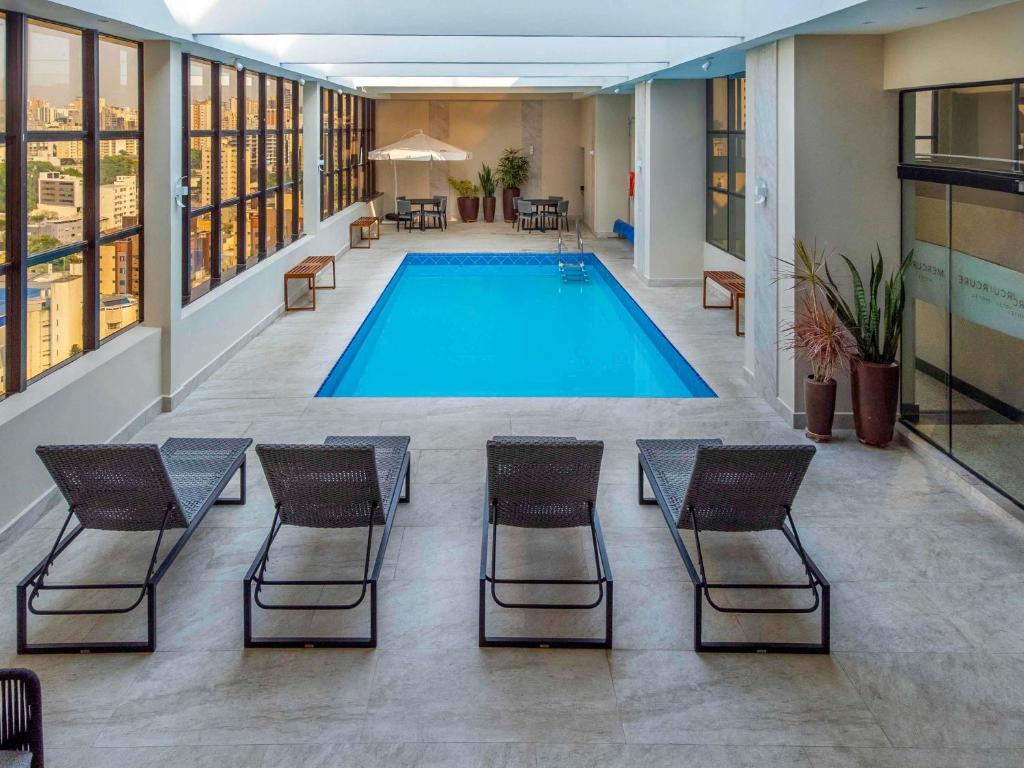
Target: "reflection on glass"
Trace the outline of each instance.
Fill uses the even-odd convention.
[[[245,139],[245,174],[246,194],[251,194],[259,191],[259,143],[258,136],[254,134],[246,134]]]
[[[212,66],[210,62],[192,58],[189,63],[190,126],[192,130],[212,130]]]
[[[728,189],[728,168],[729,164],[728,151],[728,136],[710,136],[710,154],[708,168],[709,179],[708,180],[709,186],[720,189]]]
[[[139,59],[138,48],[136,44],[101,36],[99,40],[99,63],[100,131],[135,131],[140,129],[139,110]]]
[[[232,275],[238,263],[237,235],[238,231],[238,210],[237,205],[231,205],[221,208],[221,237],[220,241],[221,255],[221,279],[226,279]]]
[[[283,174],[283,182],[286,183],[293,181],[293,158],[294,136],[291,132],[284,135],[284,150],[282,158]]]
[[[902,355],[902,416],[944,449],[949,449],[949,427],[948,416],[949,394],[948,296],[949,288],[949,215],[946,186],[928,182],[906,181],[903,185],[903,252],[914,251],[914,260],[905,281],[907,295],[904,316]]]
[[[83,142],[27,142],[27,222],[29,254],[38,254],[66,244],[80,242],[83,238]]]
[[[265,136],[265,141],[264,146],[265,152],[266,174],[266,184],[267,188],[272,188],[277,186],[279,181],[279,137],[276,133],[272,133],[268,131]]]
[[[236,70],[227,65],[221,65],[219,69],[220,75],[220,125],[223,130],[239,130],[240,116],[237,82],[238,74]]]
[[[190,219],[190,243],[189,247],[191,284],[194,296],[201,294],[206,287],[208,287],[211,276],[212,236],[212,213],[201,214]]]
[[[6,292],[7,288],[5,275],[0,272],[0,399],[2,399],[6,390],[6,358],[7,354],[6,341]]]
[[[729,130],[734,131],[745,131],[746,125],[746,81],[744,77],[734,78],[729,80],[730,89],[731,111]]]
[[[738,194],[745,194],[745,148],[746,142],[745,135],[730,135],[729,140],[729,166],[730,176],[729,191]]]
[[[212,178],[213,165],[212,158],[213,138],[208,137],[194,137],[190,139],[190,155],[189,159],[190,175],[190,206],[194,210],[211,205],[213,201]]]
[[[295,101],[293,90],[295,86],[295,82],[285,80],[283,84],[282,115],[282,121],[283,127],[287,130],[292,129],[294,124],[293,115],[293,106]]]
[[[278,237],[277,224],[277,192],[266,194],[265,254],[269,255],[277,250]]]
[[[261,244],[260,237],[259,225],[261,201],[259,197],[255,197],[247,201],[245,210],[246,222],[245,251],[246,262],[249,263],[254,261],[258,258]]]
[[[239,158],[238,154],[239,141],[237,136],[221,136],[221,143],[220,167],[221,201],[229,200],[238,196],[238,166]]]
[[[81,130],[83,126],[82,34],[76,30],[31,19],[28,23],[27,46],[27,125],[29,130]]]
[[[716,78],[711,81],[711,110],[709,128],[711,130],[728,130],[728,80],[725,78]]]
[[[283,191],[283,232],[282,241],[287,244],[292,240],[293,232],[293,187],[289,187]]]
[[[745,257],[745,198],[729,195],[729,211],[728,216],[729,238],[729,252],[741,258]]]
[[[707,233],[707,241],[723,250],[728,250],[728,194],[715,192],[711,194],[711,205],[708,212]]]
[[[304,223],[303,190],[301,182],[297,187],[298,203],[298,234],[301,234],[304,230]]]
[[[260,124],[259,87],[259,76],[248,72],[244,73],[245,99],[245,114],[244,125],[247,130],[254,130],[258,129]]]
[[[3,194],[0,194],[0,264],[6,263],[7,259],[6,232],[6,221],[5,198]],[[6,146],[0,141],[0,168],[4,169],[4,173],[6,173]],[[5,390],[0,386],[0,394]],[[3,306],[0,306],[0,312],[3,312]]]
[[[104,338],[138,321],[139,317],[141,238],[137,235],[99,246],[100,337]]]
[[[0,133],[4,132],[6,127],[6,21],[6,17],[0,13]],[[0,398],[5,390],[0,384]]]
[[[267,76],[265,89],[266,109],[266,126],[267,130],[276,129],[278,126],[278,83],[276,78]]]
[[[951,198],[951,360],[952,412],[951,443],[953,455],[1018,499],[1024,499],[1024,475],[1019,464],[1024,452],[1024,267],[1024,196],[953,186]]]
[[[28,268],[25,340],[27,351],[27,377],[30,379],[83,351],[84,305],[83,301],[84,267],[81,252]]]

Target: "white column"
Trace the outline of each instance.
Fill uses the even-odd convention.
[[[306,81],[302,88],[303,110],[303,184],[304,232],[308,235],[316,235],[320,228],[321,212],[321,174],[320,170],[321,148],[321,90],[318,83]]]
[[[145,249],[144,255],[144,325],[162,329],[162,360],[161,383],[162,393],[166,399],[175,390],[175,324],[181,319],[183,233],[182,228],[182,211],[175,203],[175,190],[182,173],[182,53],[179,43],[147,40],[144,59],[145,156],[144,193]]]

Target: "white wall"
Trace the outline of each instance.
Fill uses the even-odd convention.
[[[1011,4],[941,22],[887,35],[884,40],[884,88],[893,89],[1018,78],[1024,74],[1024,1]]]
[[[585,184],[586,224],[597,237],[613,236],[613,226],[616,219],[629,220],[628,174],[631,168],[631,139],[629,133],[629,125],[632,109],[630,97],[623,95],[601,95],[584,100],[582,118],[586,165]]]
[[[637,269],[643,279],[651,285],[698,284],[703,270],[705,230],[705,156],[706,134],[705,111],[706,87],[703,80],[658,80],[643,86],[646,94],[643,115],[637,112],[638,135],[643,130],[643,141],[637,140],[638,159],[642,160],[641,172],[645,181],[637,191],[637,205],[646,209],[648,215],[643,217],[644,237],[635,247],[643,252],[637,261]]]

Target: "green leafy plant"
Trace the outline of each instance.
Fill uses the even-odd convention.
[[[849,333],[830,304],[824,287],[827,252],[815,244],[809,250],[802,240],[797,238],[794,243],[794,257],[792,261],[780,259],[781,268],[777,277],[792,279],[795,288],[802,291],[794,322],[782,327],[784,348],[795,352],[809,363],[813,381],[823,383],[833,379],[838,370],[847,368],[851,360],[857,353],[857,348]]]
[[[497,183],[493,169],[488,164],[483,164],[478,174],[479,185],[484,197],[494,197]]]
[[[853,287],[852,303],[846,300],[829,270],[827,261],[824,265],[825,279],[820,285],[828,302],[856,343],[859,356],[864,362],[889,364],[895,362],[902,333],[902,320],[905,301],[904,276],[913,258],[913,251],[909,252],[882,286],[885,273],[884,261],[880,246],[876,246],[876,255],[870,256],[870,271],[866,286],[858,269],[847,256],[840,254],[849,269]],[[879,287],[884,287],[882,302],[879,303]]]
[[[523,154],[521,149],[513,148],[506,148],[498,162],[496,175],[498,181],[504,189],[519,188],[528,180],[530,171],[530,159]]]
[[[452,189],[454,189],[458,197],[476,197],[479,192],[479,188],[468,179],[457,179],[449,175],[448,182]]]

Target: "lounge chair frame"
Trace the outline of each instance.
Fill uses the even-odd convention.
[[[510,579],[497,577],[498,526],[501,521],[496,500],[491,497],[489,489],[485,488],[485,503],[482,519],[479,583],[478,635],[479,647],[571,648],[594,648],[611,649],[613,641],[613,607],[614,583],[599,517],[593,503],[588,501],[588,521],[593,549],[596,579]],[[593,610],[605,602],[605,636],[598,638],[548,637],[500,637],[487,635],[486,612],[488,590],[492,600],[502,608],[539,610]],[[554,603],[506,602],[499,598],[496,587],[503,585],[568,585],[597,586],[598,592],[597,599],[588,603]],[[519,441],[546,440],[514,437],[510,438],[496,438],[496,441]],[[488,566],[490,548],[490,570]]]
[[[280,504],[275,505],[275,514],[270,531],[259,550],[244,579],[244,647],[249,648],[373,648],[377,646],[378,630],[377,588],[398,505],[411,500],[410,455],[406,448],[385,515],[383,531],[370,572],[370,560],[374,530],[373,518],[378,509],[370,514],[362,578],[353,580],[321,580],[311,579],[289,580],[265,578],[271,547],[282,525]],[[252,626],[252,607],[254,603],[263,610],[289,610],[342,611],[351,610],[362,604],[368,592],[370,599],[370,631],[368,636],[254,636]],[[264,586],[360,586],[360,594],[354,601],[332,604],[300,603],[270,603],[261,600],[260,594]]]
[[[736,652],[828,654],[830,650],[830,584],[801,544],[789,507],[786,507],[786,521],[780,529],[787,541],[800,559],[808,578],[807,583],[795,584],[709,582],[705,570],[697,515],[692,507],[686,508],[692,519],[697,561],[696,567],[681,535],[671,505],[655,479],[655,473],[642,452],[638,456],[638,502],[642,505],[658,505],[685,566],[694,589],[694,649],[698,652]],[[821,608],[820,641],[816,643],[801,643],[746,641],[724,642],[702,640],[702,611],[705,598],[711,608],[722,613],[751,614],[799,614],[812,613]],[[727,607],[716,604],[710,593],[715,589],[789,590],[811,590],[814,599],[810,606],[794,608],[777,608]],[[644,481],[645,475],[654,492],[654,498],[644,496]]]
[[[17,646],[19,654],[151,652],[155,651],[157,640],[157,586],[209,511],[214,505],[244,505],[246,501],[246,455],[243,449],[233,460],[206,503],[198,510],[163,560],[156,564],[163,537],[176,510],[176,504],[169,504],[164,511],[144,579],[140,582],[46,584],[45,579],[56,560],[86,528],[81,522],[65,536],[77,506],[72,504],[50,551],[17,586]],[[141,604],[146,601],[147,623],[146,639],[142,641],[119,641],[28,643],[28,614],[41,615],[113,615],[130,613]],[[35,601],[42,592],[122,590],[139,590],[138,596],[130,605],[113,608],[71,609],[41,609],[34,606]],[[219,498],[221,494],[237,472],[240,480],[240,495],[236,498]],[[231,442],[212,438],[210,442]],[[242,439],[248,445],[252,440]]]
[[[41,686],[38,676],[29,669],[14,668],[0,670],[0,748],[4,752],[30,752],[32,756],[31,768],[44,768],[44,748],[42,718],[42,697]]]

